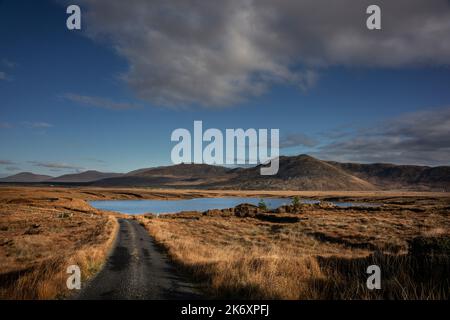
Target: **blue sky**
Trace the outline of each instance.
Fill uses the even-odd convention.
[[[244,91],[220,101],[207,94],[216,87],[205,88],[205,102],[201,102],[202,92],[191,94],[192,87],[186,88],[177,84],[173,90],[183,98],[161,104],[162,92],[144,90],[135,84],[137,80],[151,78],[152,82],[148,86],[162,87],[155,75],[171,69],[158,70],[153,67],[137,75],[131,68],[138,66],[136,50],[119,36],[107,36],[108,32],[114,33],[114,25],[103,29],[101,12],[82,4],[82,10],[92,10],[92,15],[83,20],[82,31],[68,31],[65,26],[66,17],[65,6],[59,1],[0,1],[0,98],[0,174],[7,175],[23,171],[56,175],[90,169],[125,172],[139,168],[170,164],[170,151],[174,144],[170,140],[170,133],[177,128],[192,128],[194,120],[202,120],[205,128],[280,128],[281,144],[288,137],[292,140],[291,147],[281,149],[283,154],[309,153],[319,157],[345,161],[414,163],[433,165],[445,165],[450,153],[445,127],[439,132],[427,130],[431,125],[444,127],[448,120],[450,101],[450,70],[447,63],[431,56],[403,63],[365,62],[352,64],[345,61],[332,61],[318,65],[306,64],[306,57],[295,59],[295,51],[289,59],[289,76],[313,71],[314,81],[308,81],[296,76],[301,83],[279,80],[257,83],[246,80],[242,85],[252,90],[259,84],[265,89],[255,94],[248,94]],[[405,140],[418,142],[396,154],[385,146],[377,152],[363,148],[356,150],[350,148],[356,140],[362,145],[369,143],[378,137],[391,141],[409,134]],[[244,74],[253,76],[273,71],[265,67],[241,66]],[[157,59],[152,48],[148,57],[141,53],[150,65]],[[430,140],[421,141],[424,135],[442,143],[431,146]],[[163,76],[165,93],[172,82]],[[405,129],[415,125],[421,130],[412,133]],[[402,127],[398,132],[391,132],[390,126]],[[116,22],[126,25],[128,20]],[[342,153],[335,148],[342,145]],[[437,63],[424,62],[428,59]]]

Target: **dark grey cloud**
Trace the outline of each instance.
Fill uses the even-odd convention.
[[[7,129],[12,128],[12,125],[10,123],[4,122],[0,122],[0,129]]]
[[[121,77],[143,100],[162,105],[200,104],[206,107],[224,106],[237,103],[245,98],[263,93],[273,84],[291,84],[305,91],[316,83],[323,67],[334,66],[399,67],[413,65],[448,65],[450,61],[450,5],[448,0],[379,0],[375,2],[382,8],[382,31],[369,31],[366,27],[366,7],[373,4],[373,0],[234,0],[214,1],[192,0],[133,0],[127,1],[95,0],[81,1],[86,10],[84,27],[91,38],[110,45],[129,62],[129,70]]]
[[[15,164],[15,162],[8,160],[0,160],[0,165],[10,165]]]
[[[123,102],[119,102],[113,101],[109,99],[100,97],[87,96],[83,95],[69,93],[64,95],[64,98],[74,102],[93,107],[114,110],[123,110],[136,109],[141,108],[141,106],[134,104]]]
[[[82,167],[64,163],[54,162],[50,162],[32,161],[28,161],[29,163],[34,165],[34,166],[52,169],[69,169],[80,170],[85,169]]]
[[[305,134],[301,133],[290,133],[292,134],[288,134],[285,136],[280,138],[280,148],[287,148],[300,146],[311,147],[318,145],[318,141],[315,139]]]
[[[333,142],[321,147],[317,155],[322,158],[343,161],[380,162],[389,162],[407,164],[438,165],[450,165],[450,107],[407,114],[382,124],[341,137]]]
[[[5,81],[9,80],[10,79],[8,75],[7,76],[6,72],[0,71],[0,80]]]

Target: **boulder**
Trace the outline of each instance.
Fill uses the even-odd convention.
[[[253,217],[258,213],[261,211],[258,207],[251,204],[244,203],[239,205],[234,208],[234,212],[235,216],[240,217]]]

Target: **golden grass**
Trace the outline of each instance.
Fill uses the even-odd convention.
[[[34,194],[20,198],[9,198],[2,194],[0,198],[0,299],[46,299],[61,298],[71,294],[66,287],[67,273],[67,267],[74,264],[80,267],[83,281],[87,279],[97,272],[101,267],[115,238],[118,228],[117,220],[112,216],[104,215],[91,208],[84,202],[71,199],[65,199],[38,197]]]
[[[149,219],[142,217],[138,218],[160,244],[164,246],[177,264],[187,269],[204,284],[206,292],[215,297],[294,299],[439,299],[448,298],[448,261],[437,261],[445,270],[435,269],[436,261],[415,260],[408,257],[408,241],[418,236],[448,236],[450,232],[450,199],[448,193],[396,192],[334,192],[183,190],[132,188],[66,188],[32,187],[0,187],[0,299],[40,299],[61,298],[68,294],[65,285],[67,276],[65,272],[68,265],[79,264],[84,278],[91,276],[100,268],[117,231],[117,222],[106,213],[93,209],[85,200],[112,199],[166,199],[233,196],[289,196],[296,195],[318,199],[349,200],[380,202],[388,205],[376,210],[321,208],[310,208],[300,215],[286,214],[302,218],[298,223],[275,223],[252,218],[227,217],[218,215],[184,214]],[[382,291],[368,291],[365,286],[366,277],[365,268],[375,262],[381,264],[383,275]],[[380,255],[373,255],[375,251],[382,251]],[[428,271],[423,265],[433,266]],[[431,272],[434,276],[423,278]]]
[[[176,229],[169,229],[169,222],[158,219],[153,219],[144,223],[156,240],[167,247],[173,259],[180,264],[194,272],[196,277],[210,280],[208,291],[215,296],[231,297],[236,293],[242,298],[287,298],[296,299],[310,289],[303,281],[311,276],[323,277],[316,261],[305,255],[297,257],[292,249],[281,248],[275,244],[266,245],[254,243],[244,236],[241,240],[236,239],[242,234],[231,234],[227,237],[222,234],[215,235],[214,230],[203,229],[205,230],[196,229],[200,233],[204,232],[204,238],[193,237],[192,233],[185,233],[188,228],[178,225]],[[225,231],[229,226],[225,222],[219,223],[215,227],[224,226]],[[252,230],[245,230],[248,237],[252,234]],[[209,236],[215,238],[208,241]]]
[[[296,223],[272,223],[253,218],[240,218],[232,216],[210,215],[191,213],[138,218],[157,242],[164,246],[175,263],[189,271],[202,282],[206,291],[212,297],[221,298],[271,299],[445,299],[449,297],[449,273],[434,269],[424,271],[436,275],[425,279],[419,278],[424,269],[416,266],[421,262],[408,256],[408,241],[417,236],[436,234],[450,236],[450,222],[447,211],[442,209],[419,213],[403,209],[384,208],[376,211],[325,209],[316,208],[297,216],[303,219]],[[383,272],[383,290],[369,291],[366,286],[366,268],[372,264],[379,264]],[[429,262],[430,268],[441,265],[450,266],[449,259]]]
[[[440,192],[406,191],[402,190],[392,191],[293,191],[285,190],[281,191],[271,190],[215,190],[181,189],[153,188],[116,188],[86,187],[33,187],[0,185],[0,201],[3,199],[15,199],[22,201],[25,199],[34,199],[55,198],[67,200],[87,200],[140,199],[185,199],[199,197],[291,197],[296,195],[300,197],[320,199],[328,198],[355,199],[363,200],[372,199],[409,198],[415,199],[420,198],[428,199],[435,198],[450,198],[449,192]]]
[[[108,239],[103,243],[80,249],[73,252],[68,257],[55,253],[55,256],[37,264],[29,271],[25,271],[24,274],[4,287],[0,291],[0,298],[5,299],[46,299],[63,298],[71,293],[66,286],[66,281],[69,275],[66,272],[67,267],[71,265],[76,265],[80,267],[83,282],[88,279],[100,270],[110,249],[118,228],[118,224],[116,218],[110,217],[107,223],[107,231],[110,235]]]

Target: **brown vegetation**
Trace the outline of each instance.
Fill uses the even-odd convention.
[[[43,190],[39,192],[32,192],[28,189],[23,195],[19,187],[16,191],[0,189],[0,299],[49,299],[63,297],[69,293],[66,287],[66,280],[68,276],[66,270],[69,265],[76,265],[80,267],[83,280],[90,277],[100,269],[110,248],[117,229],[116,219],[111,216],[105,215],[93,209],[83,201],[75,199],[62,197],[60,193]]]
[[[116,225],[113,213],[93,209],[85,200],[114,199],[170,199],[204,197],[246,196],[255,197],[299,197],[329,201],[363,201],[384,203],[380,208],[341,208],[325,205],[302,205],[294,210],[287,208],[268,213],[254,207],[242,206],[236,210],[212,210],[205,213],[195,212],[171,215],[138,217],[159,243],[163,245],[176,263],[192,272],[204,285],[205,290],[213,297],[301,299],[368,299],[385,298],[408,299],[449,299],[449,267],[446,237],[450,235],[450,198],[448,193],[392,192],[359,191],[355,192],[191,190],[132,188],[94,188],[0,187],[0,297],[26,299],[58,298],[65,296],[66,267],[71,264],[81,265],[83,277],[90,277],[100,268],[114,237]],[[367,291],[365,284],[367,278],[366,269],[369,264],[380,264],[382,271],[382,291]]]
[[[391,198],[392,205],[369,209],[321,207],[312,205],[301,209],[301,213],[260,213],[254,208],[244,210],[212,210],[205,213],[187,213],[171,215],[137,217],[154,238],[166,248],[174,261],[188,270],[204,283],[205,289],[212,297],[226,298],[281,299],[448,299],[450,291],[450,262],[448,250],[442,254],[429,254],[430,250],[421,245],[418,237],[433,238],[432,244],[438,249],[440,243],[444,243],[444,252],[450,235],[449,199],[432,200],[420,199]],[[366,268],[373,264],[379,265],[382,271],[382,290],[369,291],[366,286]],[[273,219],[264,219],[265,214]]]

